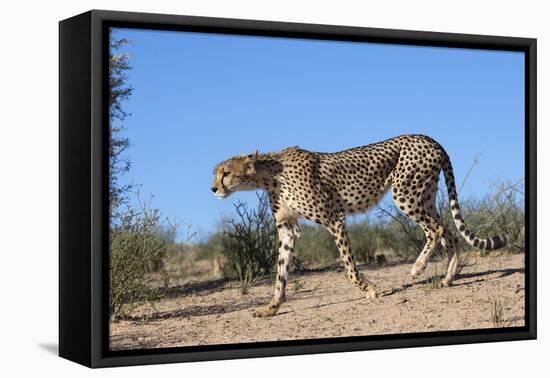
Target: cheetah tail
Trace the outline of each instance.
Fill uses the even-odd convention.
[[[469,245],[473,247],[488,251],[499,249],[503,247],[507,244],[507,239],[505,235],[494,236],[486,239],[481,239],[475,236],[467,227],[461,213],[459,206],[454,175],[450,159],[447,154],[445,154],[446,160],[443,165],[443,170],[446,184],[448,189],[448,193],[452,215],[456,226],[459,232]]]

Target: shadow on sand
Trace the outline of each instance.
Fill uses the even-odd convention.
[[[166,298],[171,298],[178,297],[182,295],[187,295],[191,294],[198,295],[207,295],[216,292],[220,292],[225,290],[226,286],[229,281],[224,278],[220,279],[202,282],[194,282],[172,287],[165,289],[159,289],[159,293]]]
[[[138,322],[211,315],[225,314],[237,311],[252,309],[267,304],[266,300],[260,298],[249,301],[226,304],[216,304],[204,306],[190,306],[184,309],[169,311],[161,311],[145,316],[132,316],[124,317],[120,320],[134,321]],[[187,284],[162,290],[163,296],[170,298],[191,294],[200,295],[207,295],[216,292],[224,291],[227,287],[228,280],[224,279],[217,279],[219,280]],[[457,276],[453,286],[466,286],[476,282],[481,282],[485,281],[484,277],[491,275],[497,275],[493,278],[501,278],[517,273],[524,273],[524,268],[512,268],[508,269],[493,269],[480,272],[464,273]],[[380,297],[390,296],[397,293],[402,292],[414,286],[430,285],[433,278],[427,278],[425,279],[405,284],[400,287],[390,289],[380,293]],[[338,267],[331,266],[327,268],[305,271],[298,273],[300,276],[330,271],[339,271]],[[331,303],[326,303],[310,307],[306,309],[319,308],[332,305],[362,300],[363,296],[349,300]],[[45,344],[40,346],[44,349],[50,348],[53,351],[58,346]],[[286,311],[278,314],[282,315],[293,311]],[[465,282],[455,282],[459,280],[468,280]],[[268,277],[261,281],[269,281]],[[478,279],[471,281],[472,278]]]
[[[249,301],[245,303],[220,304],[208,305],[209,306],[199,305],[189,306],[184,309],[181,309],[169,311],[163,311],[155,312],[151,314],[142,316],[126,316],[121,318],[121,320],[140,322],[147,321],[153,321],[178,318],[196,317],[210,315],[219,315],[248,309],[252,309],[267,304],[267,302],[260,299],[258,300]]]
[[[480,272],[464,273],[460,274],[456,277],[452,286],[456,287],[459,286],[467,286],[473,283],[486,281],[482,278],[484,277],[495,274],[498,276],[492,278],[501,278],[506,277],[512,275],[516,273],[524,273],[524,268],[511,268],[509,269],[499,269],[501,270],[492,269],[485,271]],[[392,295],[403,291],[416,285],[424,285],[431,284],[433,278],[427,278],[420,281],[416,281],[412,283],[406,284],[402,286],[397,288],[393,288],[382,293],[381,294],[382,297]],[[473,278],[479,278],[475,280],[457,283],[456,281],[461,280],[467,280]],[[441,275],[440,278],[444,278]]]

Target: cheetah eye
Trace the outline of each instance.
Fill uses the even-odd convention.
[[[225,177],[229,175],[231,173],[227,171],[223,171],[222,173],[222,177]]]

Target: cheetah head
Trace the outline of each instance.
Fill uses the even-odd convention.
[[[220,163],[215,167],[214,172],[215,177],[211,189],[214,194],[220,199],[226,198],[235,191],[241,191],[258,189],[254,179],[256,174],[256,163],[258,155],[257,150],[254,154],[243,156],[236,156]]]

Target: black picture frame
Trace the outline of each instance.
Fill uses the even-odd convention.
[[[382,29],[357,27],[260,21],[93,10],[62,21],[59,25],[59,101],[60,153],[59,296],[59,356],[90,367],[100,367],[318,353],[534,339],[537,333],[536,300],[536,39],[524,38]],[[392,44],[518,51],[525,52],[525,96],[526,252],[525,271],[526,277],[525,327],[357,337],[185,347],[152,350],[110,351],[108,345],[108,157],[106,150],[108,144],[108,30],[112,27],[124,27],[179,31],[197,31],[211,33],[384,43]]]

